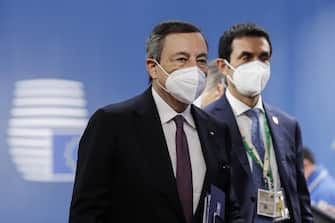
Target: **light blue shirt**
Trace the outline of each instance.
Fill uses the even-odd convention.
[[[311,202],[316,205],[319,206],[321,205],[320,209],[322,209],[322,205],[325,205],[325,202],[329,205],[333,206],[335,211],[335,179],[330,175],[326,169],[320,166],[317,166],[316,168],[307,180],[307,184],[310,191]]]

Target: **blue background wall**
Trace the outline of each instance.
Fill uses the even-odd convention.
[[[55,183],[26,181],[18,174],[9,152],[7,141],[7,131],[13,97],[15,82],[21,80],[43,78],[54,78],[81,81],[84,85],[90,115],[99,107],[128,98],[143,91],[147,86],[147,75],[145,71],[145,42],[153,26],[162,20],[177,19],[189,21],[201,27],[209,42],[211,60],[216,57],[218,39],[222,32],[232,24],[240,22],[255,22],[262,26],[270,33],[273,43],[272,76],[264,95],[265,100],[296,116],[302,127],[304,142],[312,148],[319,162],[323,163],[335,176],[335,167],[333,163],[335,151],[332,147],[335,137],[335,104],[333,99],[335,83],[334,67],[335,37],[335,2],[330,0],[291,1],[290,0],[274,1],[259,0],[255,1],[179,1],[175,0],[163,1],[144,0],[140,1],[71,1],[61,0],[55,1],[45,0],[38,1],[0,0],[0,7],[0,199],[0,222],[9,222],[54,223],[67,222],[67,218],[73,183]]]

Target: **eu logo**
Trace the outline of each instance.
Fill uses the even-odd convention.
[[[73,182],[76,163],[76,157],[79,139],[87,123],[87,112],[83,84],[77,81],[64,80],[60,79],[36,79],[28,80],[18,81],[15,86],[13,102],[13,107],[11,110],[11,117],[9,121],[8,134],[8,138],[9,152],[16,167],[17,171],[24,179],[29,181],[50,182]]]

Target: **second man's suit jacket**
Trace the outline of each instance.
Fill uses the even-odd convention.
[[[158,112],[152,96],[151,87],[142,94],[125,102],[108,106],[98,110],[91,118],[80,142],[76,174],[70,213],[70,223],[112,223],[116,222],[129,223],[139,222],[152,223],[184,223],[185,219],[183,215],[181,204],[178,197],[176,182],[164,134]],[[197,223],[202,222],[204,198],[212,183],[226,192],[226,222],[234,222],[239,219],[239,211],[230,194],[230,171],[228,151],[231,145],[227,126],[214,120],[206,113],[192,105],[191,112],[196,125],[207,170],[199,203],[192,222]]]
[[[303,156],[301,135],[299,125],[295,119],[280,111],[264,103],[265,111],[270,130],[278,168],[281,184],[285,192],[291,219],[287,222],[300,223],[314,222],[311,212],[309,193],[306,184],[303,171]],[[232,109],[225,95],[210,105],[205,109],[216,118],[228,124],[231,133],[232,143],[231,158],[232,178],[232,182],[241,210],[241,214],[245,221],[249,223],[253,222],[256,207],[257,189],[254,183],[246,151],[242,142],[242,138]]]

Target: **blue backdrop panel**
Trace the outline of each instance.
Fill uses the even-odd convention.
[[[73,184],[73,174],[76,157],[77,143],[88,118],[98,107],[125,99],[139,93],[147,87],[148,78],[145,69],[145,41],[154,25],[163,20],[170,19],[181,19],[197,24],[208,38],[211,59],[216,57],[218,40],[223,31],[233,24],[240,22],[256,22],[269,31],[273,43],[272,76],[264,95],[265,100],[285,110],[298,118],[302,127],[304,141],[311,146],[319,161],[323,163],[335,174],[335,167],[332,162],[335,152],[332,148],[335,138],[333,87],[335,80],[333,73],[333,60],[335,29],[335,2],[328,0],[291,1],[287,0],[271,2],[263,0],[255,1],[179,1],[175,0],[165,1],[144,0],[140,1],[99,1],[1,0],[0,5],[0,174],[1,179],[0,194],[0,222],[66,223]]]

